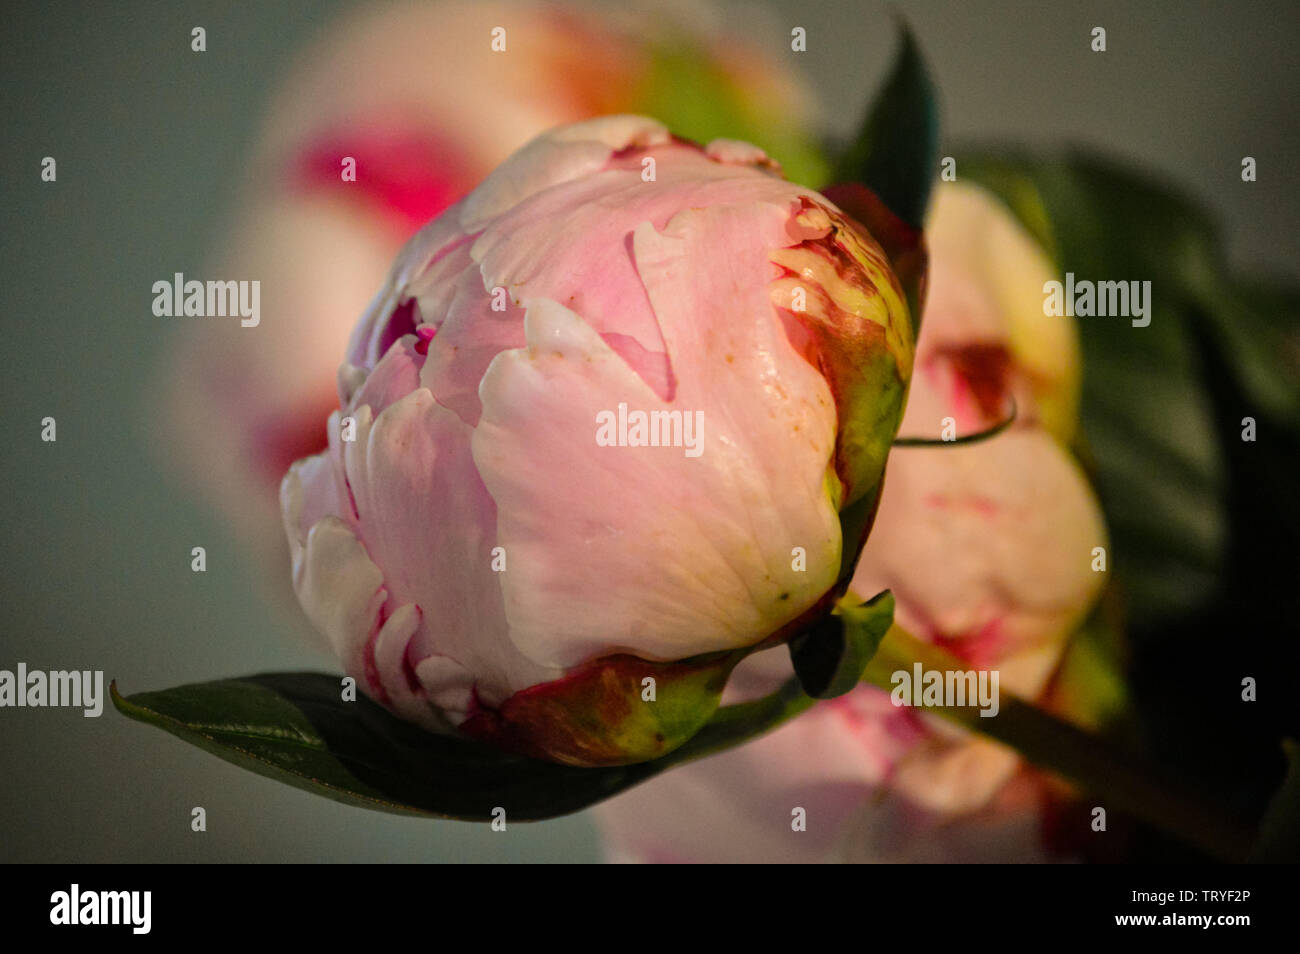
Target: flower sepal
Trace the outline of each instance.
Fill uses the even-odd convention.
[[[623,653],[591,661],[563,678],[521,690],[493,709],[476,703],[460,730],[470,737],[508,751],[574,766],[606,766],[638,763],[662,757],[695,736],[717,710],[728,676],[749,650],[707,654],[676,662],[654,662]]]
[[[842,597],[831,612],[819,619],[789,641],[788,647],[796,675],[804,692],[815,699],[829,699],[845,694],[857,686],[867,666],[893,622],[895,599],[888,589],[864,603],[851,592]]]

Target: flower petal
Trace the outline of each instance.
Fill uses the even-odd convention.
[[[372,420],[368,406],[356,409],[357,439],[344,445],[343,456],[365,548],[377,564],[385,568],[385,583],[391,598],[385,610],[391,613],[410,603],[420,609],[420,624],[408,635],[407,662],[417,674],[424,658],[440,655],[474,673],[483,699],[494,704],[517,690],[559,676],[559,671],[532,664],[517,652],[508,639],[499,580],[515,570],[509,563],[505,574],[492,571],[496,508],[473,467],[468,427],[452,412],[436,403],[427,389],[419,388],[393,404]],[[431,694],[457,693],[458,710],[466,705],[463,674],[457,667],[426,667],[421,682]],[[394,663],[404,657],[395,647],[389,659]],[[399,671],[390,667],[380,671],[395,678]]]
[[[623,650],[655,660],[750,645],[807,609],[832,584],[839,559],[839,522],[826,484],[835,431],[834,407],[824,380],[793,350],[767,296],[770,245],[787,241],[788,207],[761,204],[692,210],[675,217],[663,235],[644,223],[632,237],[636,264],[663,331],[670,359],[683,369],[673,403],[663,402],[585,321],[558,303],[534,299],[524,320],[528,347],[503,353],[491,364],[480,389],[484,414],[474,434],[474,459],[498,507],[498,533],[513,562],[503,585],[512,638],[527,656],[550,665],[569,666],[600,653]],[[687,456],[684,447],[596,447],[597,417],[622,403],[633,409],[695,415],[702,424],[698,457]],[[736,317],[699,322],[698,308],[723,309]],[[796,546],[807,553],[806,571],[792,565]],[[725,259],[706,252],[728,247]]]
[[[560,127],[538,136],[495,169],[467,199],[459,215],[460,226],[467,232],[475,232],[525,199],[553,186],[599,171],[612,153],[633,146],[649,146],[667,142],[670,134],[663,125],[646,117],[622,115],[604,117]]]
[[[301,604],[317,630],[324,634],[349,674],[358,675],[366,672],[366,647],[388,595],[383,585],[383,576],[351,529],[337,517],[326,516],[313,525],[294,561],[294,587]],[[364,685],[373,695],[378,689],[378,684],[372,681]]]

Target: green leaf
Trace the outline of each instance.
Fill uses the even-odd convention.
[[[1198,268],[1188,278],[1198,292],[1205,312],[1210,318],[1214,342],[1242,395],[1250,405],[1293,433],[1300,431],[1300,290],[1292,284],[1262,280],[1226,282],[1210,268]]]
[[[673,31],[647,48],[648,67],[632,100],[636,112],[656,118],[680,136],[703,144],[718,138],[738,139],[757,145],[780,163],[783,172],[789,180],[815,187],[823,182],[829,167],[811,133],[810,126],[794,113],[794,100],[773,100],[770,92],[735,74],[688,31]]]
[[[775,694],[746,704],[722,707],[695,737],[665,757],[651,762],[607,768],[578,768],[513,755],[462,738],[429,733],[403,721],[362,695],[352,702],[342,701],[340,676],[321,673],[272,673],[121,696],[114,682],[109,689],[115,706],[128,717],[157,727],[231,763],[292,786],[348,804],[396,814],[490,821],[493,809],[501,806],[511,821],[542,820],[581,810],[671,767],[740,743],[776,726],[812,704],[792,680]]]
[[[1220,587],[1227,530],[1225,458],[1212,395],[1203,376],[1203,347],[1196,334],[1199,291],[1191,281],[1218,257],[1211,223],[1197,205],[1159,183],[1089,152],[1074,150],[1049,155],[995,154],[961,150],[959,164],[963,177],[993,190],[1054,258],[1061,273],[1073,272],[1078,280],[1150,280],[1150,325],[1136,328],[1124,318],[1078,318],[1083,364],[1081,455],[1092,467],[1114,545],[1113,571],[1123,584],[1131,623],[1138,628],[1203,607]]]
[[[837,606],[833,613],[823,617],[806,630],[789,639],[789,649],[796,674],[805,694],[818,699],[834,698],[855,688],[893,620],[895,602],[891,592],[887,589],[868,602],[859,604],[851,593]]]
[[[892,212],[914,229],[922,227],[936,169],[938,146],[938,115],[934,91],[923,57],[908,26],[900,20],[900,40],[894,63],[880,92],[869,108],[858,133],[833,163],[832,183],[860,183],[876,193]]]
[[[1130,623],[1136,631],[1203,612],[1218,598],[1259,603],[1255,593],[1286,599],[1285,563],[1274,554],[1291,550],[1300,528],[1300,512],[1291,477],[1300,447],[1300,298],[1293,283],[1240,279],[1232,274],[1212,219],[1197,202],[1156,180],[1086,150],[1037,155],[960,150],[962,175],[996,192],[1055,259],[1061,272],[1073,271],[1079,279],[1150,280],[1152,309],[1150,325],[1138,328],[1119,318],[1079,318],[1084,373],[1081,413],[1085,458],[1092,463],[1114,546],[1113,569],[1124,589]],[[1261,437],[1255,442],[1241,440],[1243,417],[1255,417]],[[1273,602],[1280,619],[1294,610]]]

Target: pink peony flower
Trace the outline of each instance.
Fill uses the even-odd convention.
[[[341,408],[329,421],[329,451],[294,465],[281,490],[299,600],[360,686],[399,715],[432,728],[452,728],[525,753],[577,764],[608,764],[657,757],[691,736],[711,714],[730,670],[752,647],[826,607],[842,561],[839,509],[877,493],[912,367],[913,340],[905,299],[883,253],[864,229],[815,192],[786,181],[758,148],[729,140],[695,147],[645,117],[617,116],[559,128],[532,141],[410,242],[355,332],[339,378]],[[646,677],[655,679],[655,701],[642,696]]]
[[[1074,326],[1041,313],[1041,287],[1054,273],[1045,254],[997,201],[976,186],[940,184],[927,225],[930,265],[928,294],[902,434],[939,437],[946,418],[954,418],[958,434],[970,434],[1002,418],[1014,396],[1019,415],[1012,429],[977,445],[895,450],[874,528],[855,571],[852,589],[862,595],[889,587],[897,597],[895,623],[916,637],[941,645],[976,668],[998,669],[1001,689],[1033,700],[1044,692],[1072,632],[1096,598],[1104,576],[1091,570],[1092,547],[1107,545],[1101,511],[1067,445],[1077,416],[1078,352]],[[1041,789],[1022,773],[1016,753],[916,709],[895,707],[888,692],[865,685],[738,749],[677,768],[595,808],[612,858],[645,861],[823,861],[1047,860],[1050,855],[1039,834]],[[791,674],[787,655],[780,649],[754,654],[736,669],[724,703],[767,693]],[[791,828],[794,808],[806,811],[806,831]]]
[[[784,157],[809,154],[807,130],[818,116],[810,95],[789,70],[710,21],[703,6],[691,17],[538,2],[422,2],[370,6],[329,26],[298,55],[269,103],[225,241],[202,277],[261,280],[262,320],[256,329],[241,330],[202,322],[177,327],[178,340],[168,359],[169,457],[175,450],[184,469],[275,573],[267,578],[280,584],[285,553],[278,513],[278,484],[291,462],[325,447],[324,420],[336,404],[335,373],[350,332],[402,246],[418,228],[469,192],[513,151],[545,129],[607,113],[650,111],[667,119],[699,116],[700,98],[714,104],[706,122],[725,128],[691,135],[755,135]],[[492,51],[492,29],[505,29],[505,52]],[[343,158],[356,160],[355,182],[343,180]]]

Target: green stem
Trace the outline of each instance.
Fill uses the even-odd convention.
[[[810,708],[817,700],[805,694],[796,679],[790,679],[775,692],[754,701],[726,706],[718,709],[707,725],[686,743],[654,763],[662,768],[714,754],[751,740],[781,725]]]
[[[1061,776],[1125,812],[1224,861],[1244,862],[1254,838],[1253,827],[1230,815],[1222,800],[1209,797],[1193,784],[1112,745],[1003,691],[997,716],[981,717],[979,705],[960,707],[925,706],[942,717],[1010,746],[1032,763]],[[887,691],[892,689],[891,675],[897,670],[909,671],[919,661],[925,670],[964,670],[968,664],[939,648],[919,640],[894,625],[864,672],[862,680]]]
[[[1018,410],[1014,397],[1010,397],[1008,411],[999,422],[982,431],[950,439],[941,439],[913,437],[896,437],[892,443],[892,447],[945,447],[965,445],[981,442],[996,436],[1011,426],[1017,418]]]

